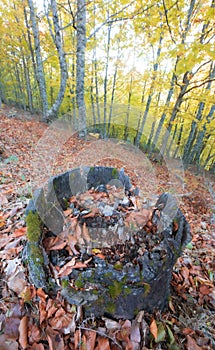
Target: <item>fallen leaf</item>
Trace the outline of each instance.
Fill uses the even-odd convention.
[[[2,194],[0,194],[0,205],[3,205],[8,203],[8,200],[6,196]]]
[[[56,250],[60,250],[64,248],[67,244],[67,242],[63,240],[58,236],[54,237],[49,237],[44,240],[43,243],[44,246],[47,251]]]
[[[162,322],[157,322],[157,338],[155,340],[156,344],[157,343],[164,341],[166,336],[166,331]]]
[[[5,321],[4,333],[7,338],[8,339],[13,340],[17,340],[19,335],[19,331],[20,319],[16,317],[7,317]]]
[[[86,222],[84,222],[82,229],[82,233],[83,237],[86,242],[87,243],[91,242],[91,238],[89,234],[89,231],[86,225]]]
[[[48,326],[46,329],[46,333],[48,341],[49,346],[49,350],[65,350],[64,343],[63,339],[61,335],[58,331],[53,330],[52,328]]]
[[[9,340],[7,337],[7,335],[3,334],[1,335],[0,336],[0,349],[3,350],[18,350],[18,345],[17,341]]]
[[[202,348],[198,346],[195,340],[189,335],[187,335],[187,342],[186,346],[187,350],[201,350]]]
[[[86,268],[88,264],[80,262],[75,263],[75,258],[76,260],[75,256],[73,259],[66,264],[59,270],[58,277],[63,277],[67,276],[71,273],[73,269],[82,268]]]
[[[27,229],[27,227],[22,227],[20,228],[15,230],[13,234],[13,237],[17,237],[15,238],[20,237],[26,235]]]
[[[29,317],[25,316],[21,319],[19,327],[19,342],[23,349],[26,349],[28,345],[28,318]]]
[[[100,336],[97,338],[97,342],[98,344],[95,349],[96,350],[111,350],[110,347],[109,340],[107,338]]]
[[[204,295],[207,295],[211,293],[211,288],[209,286],[203,285],[201,286],[200,287],[200,293]]]
[[[40,344],[34,343],[31,348],[31,350],[45,350],[43,344],[39,343]]]
[[[154,337],[155,341],[157,339],[158,335],[158,329],[155,319],[153,319],[151,323],[149,328],[151,333]]]

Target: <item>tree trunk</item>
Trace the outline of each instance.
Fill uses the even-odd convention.
[[[186,164],[189,164],[192,160],[193,155],[194,157],[194,153],[192,151],[192,147],[195,141],[196,131],[197,125],[197,121],[199,121],[202,119],[202,115],[205,107],[205,102],[201,101],[199,104],[198,109],[196,115],[196,120],[193,121],[191,125],[191,128],[187,142],[184,148],[183,159]],[[214,79],[215,75],[215,65],[213,68],[211,65],[211,70],[209,75],[209,79],[211,80]],[[210,82],[207,84],[206,90],[210,90],[211,89],[212,81],[208,81]],[[213,115],[213,110],[212,113]]]
[[[131,71],[130,86],[129,91],[128,102],[126,116],[125,124],[124,135],[124,140],[126,141],[128,139],[129,133],[129,120],[130,112],[131,102],[132,92],[133,76],[132,72]]]
[[[54,31],[54,35],[52,35],[57,51],[60,65],[60,87],[57,98],[52,106],[49,110],[47,114],[48,119],[52,119],[56,117],[64,97],[66,86],[68,74],[67,70],[67,66],[63,44],[62,38],[60,32],[60,27],[58,15],[57,10],[57,4],[55,0],[51,0],[51,8],[53,17]]]
[[[48,105],[46,89],[46,84],[43,66],[41,50],[39,34],[39,30],[37,21],[36,16],[33,0],[28,0],[28,2],[30,10],[30,19],[31,21],[34,40],[34,46],[36,58],[36,74],[39,87],[40,94],[42,105],[43,116],[42,120],[45,121],[49,120],[48,119],[48,115],[47,117],[48,111]]]
[[[169,139],[171,130],[172,128],[172,123],[175,119],[182,103],[183,101],[183,97],[186,91],[190,81],[189,76],[190,72],[187,71],[184,75],[183,78],[183,82],[180,88],[181,88],[180,92],[176,100],[171,116],[164,136],[162,142],[162,146],[160,152],[160,156],[164,155]]]
[[[106,63],[105,70],[104,87],[104,122],[104,126],[103,137],[106,138],[107,130],[106,131],[107,115],[107,88],[108,76],[109,60],[110,46],[111,32],[112,24],[110,24],[108,25],[107,42],[107,50]]]
[[[87,132],[86,127],[86,110],[84,98],[84,91],[85,69],[85,60],[86,38],[86,0],[77,0],[77,37],[76,60],[76,101],[78,110],[79,126],[79,137],[85,137]]]
[[[150,89],[150,92],[147,101],[146,106],[141,124],[139,129],[135,138],[135,145],[138,146],[139,146],[142,135],[149,111],[152,99],[154,92],[154,85],[156,78],[156,73],[158,69],[159,63],[158,65],[160,55],[161,53],[161,46],[163,38],[163,34],[161,34],[158,47],[156,61],[153,67],[153,74],[152,81]]]
[[[109,115],[108,124],[108,136],[110,132],[110,127],[112,116],[114,100],[116,87],[116,82],[118,70],[119,64],[118,66],[118,62],[120,54],[120,42],[118,38],[118,40],[117,55],[115,69],[113,79],[112,89],[111,100]]]

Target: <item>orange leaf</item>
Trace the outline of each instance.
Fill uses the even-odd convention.
[[[107,338],[99,336],[97,339],[98,344],[95,350],[110,350],[109,340]]]
[[[38,288],[36,294],[37,292],[37,296],[41,298],[40,299],[44,302],[46,301],[46,299],[48,296],[43,290],[42,288]]]
[[[73,259],[63,266],[60,270],[58,274],[58,277],[64,277],[69,275],[73,269],[80,268],[86,268],[88,264],[80,262],[75,263],[75,259],[77,258],[73,258]]]
[[[189,335],[187,335],[187,345],[186,343],[187,350],[201,350],[202,348],[203,347],[199,347],[194,339]]]
[[[150,325],[150,331],[153,336],[154,336],[155,340],[157,339],[158,335],[158,330],[157,325],[155,319],[153,319]]]
[[[39,343],[41,344],[34,343],[32,346],[32,349],[35,350],[44,350],[44,348],[43,344]]]
[[[206,285],[202,285],[201,287],[200,285],[200,293],[204,295],[207,295],[211,293],[211,289],[207,286]]]
[[[20,237],[24,235],[26,235],[27,229],[27,227],[21,227],[23,228],[16,229],[13,234],[13,237],[17,237],[16,238]]]
[[[57,236],[58,237],[50,237],[45,240],[44,243],[43,243],[47,251],[48,250],[60,250],[64,248],[65,247],[67,243],[61,239],[61,238]]]
[[[19,327],[19,342],[23,349],[26,349],[28,345],[28,336],[27,338],[28,332],[28,320],[27,316],[25,316],[21,319]]]
[[[95,346],[96,338],[97,335],[95,331],[88,330],[84,332],[84,333],[86,337],[86,349],[90,350],[94,350]]]
[[[91,240],[91,238],[89,234],[89,231],[86,225],[86,222],[84,222],[82,230],[83,237],[86,242],[89,243]]]

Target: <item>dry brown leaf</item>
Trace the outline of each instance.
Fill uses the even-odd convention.
[[[17,237],[16,238],[26,235],[27,229],[27,227],[22,227],[17,229],[16,229],[13,234],[13,237]]]
[[[186,346],[187,350],[201,350],[202,348],[198,346],[195,340],[196,339],[194,339],[189,335],[187,335],[187,342]]]
[[[64,342],[62,337],[58,331],[54,331],[51,327],[48,326],[46,329],[46,333],[48,341],[49,346],[49,350],[64,350]]]
[[[0,205],[7,204],[8,203],[8,199],[7,198],[4,194],[0,194]]]
[[[25,316],[21,319],[19,327],[19,342],[22,348],[25,349],[27,348],[28,344],[28,318],[29,317]]]
[[[133,225],[134,227],[141,228],[145,226],[151,218],[152,212],[151,210],[143,209],[140,210],[131,212],[127,217],[126,216],[125,223],[130,226]]]
[[[97,335],[95,331],[87,330],[85,330],[84,333],[86,340],[86,349],[89,350],[94,350],[95,346],[96,338]]]
[[[151,323],[149,328],[151,333],[154,337],[155,341],[157,339],[158,335],[158,329],[155,319],[153,319]]]
[[[28,334],[29,338],[29,342],[30,344],[34,343],[38,343],[41,339],[41,331],[39,327],[35,324],[34,324],[30,326],[29,327]]]
[[[3,335],[0,335],[0,349],[3,350],[18,350],[18,345],[17,341],[13,340],[9,340],[5,334],[1,334]]]
[[[45,248],[50,251],[53,250],[60,250],[64,248],[67,244],[66,241],[63,240],[58,236],[54,237],[49,237],[45,239],[43,243]]]
[[[207,295],[211,293],[211,291],[212,291],[210,287],[205,285],[201,285],[203,286],[200,286],[200,293],[204,295]]]
[[[32,346],[31,350],[45,350],[43,344],[39,343],[40,344],[34,343]]]
[[[46,301],[46,299],[48,296],[44,291],[42,288],[38,288],[36,292],[37,296],[41,298],[40,299],[44,302]]]
[[[62,270],[61,268],[58,274],[58,277],[63,277],[67,276],[71,273],[73,269],[80,268],[86,268],[87,266],[87,264],[86,263],[78,262],[76,263],[74,264],[76,265],[72,265],[72,263],[69,267],[69,263],[68,263],[62,267]],[[75,259],[74,257],[72,260]]]
[[[40,323],[41,325],[43,321],[46,320],[47,316],[46,306],[46,302],[45,304],[41,299],[39,303],[39,307],[40,315],[39,313],[40,317]]]
[[[97,342],[98,344],[95,349],[96,350],[110,350],[110,346],[109,341],[107,338],[100,336],[97,338]]]
[[[80,330],[76,330],[74,336],[74,350],[79,350],[79,347],[81,339],[81,332]]]
[[[89,234],[89,231],[86,225],[86,222],[84,222],[82,229],[82,234],[84,239],[88,244],[91,240],[91,238]]]
[[[19,331],[20,319],[16,317],[9,317],[11,318],[7,318],[5,321],[4,333],[7,338],[7,339],[14,340],[18,339],[19,333]]]
[[[75,236],[79,244],[84,245],[85,245],[82,235],[82,230],[81,225],[77,224],[75,230]]]

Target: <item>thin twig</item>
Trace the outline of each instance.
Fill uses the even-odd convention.
[[[119,343],[113,338],[102,332],[97,330],[95,330],[91,328],[81,326],[77,327],[82,330],[92,331],[96,333],[101,336],[105,337],[111,340],[115,345],[119,347],[119,349],[123,350],[123,349]]]

